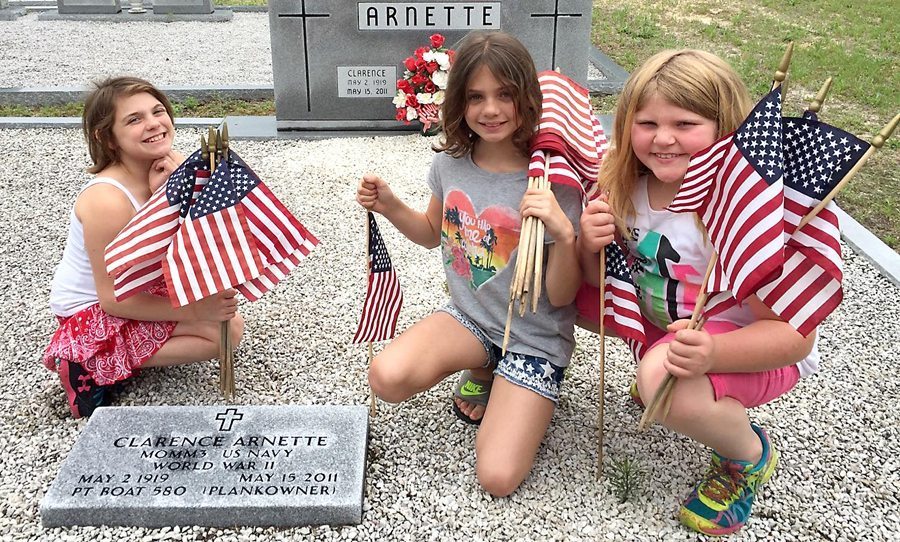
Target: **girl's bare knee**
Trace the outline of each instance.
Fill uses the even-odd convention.
[[[495,497],[504,497],[508,496],[518,488],[527,476],[527,472],[523,475],[517,467],[509,462],[504,463],[478,460],[476,466],[476,473],[479,484],[486,491]]]
[[[373,360],[368,373],[369,384],[374,394],[381,400],[392,403],[398,403],[408,399],[409,395],[406,392],[403,372],[397,371],[395,365],[379,356]]]

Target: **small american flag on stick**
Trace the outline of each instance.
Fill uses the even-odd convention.
[[[783,118],[785,166],[784,172],[785,212],[785,262],[778,275],[760,288],[756,293],[766,305],[806,337],[840,304],[842,298],[842,260],[839,240],[840,230],[834,204],[830,203],[801,228],[796,229],[801,220],[832,191],[869,149],[870,144],[846,132],[819,121],[815,114],[807,113],[801,118],[787,117]]]
[[[781,120],[781,90],[779,86],[764,97],[738,129],[692,157],[690,164],[680,188],[668,209],[674,212],[696,212],[707,229],[712,243],[720,257],[710,281],[707,291],[731,290],[736,300],[740,301],[752,294],[761,283],[784,262],[784,253],[782,125]]]
[[[383,341],[394,337],[398,318],[403,299],[402,291],[399,281],[380,233],[373,212],[367,212],[368,226],[368,257],[369,271],[366,296],[360,321],[352,343]]]

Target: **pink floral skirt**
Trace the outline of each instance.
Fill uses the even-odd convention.
[[[108,385],[132,377],[133,371],[149,359],[169,340],[177,323],[172,321],[147,321],[123,319],[104,312],[98,302],[68,317],[57,317],[59,325],[43,355],[43,364],[52,371],[57,371],[56,358],[65,359],[79,363],[91,376],[97,385]],[[165,284],[159,281],[150,288],[149,293],[166,297]]]

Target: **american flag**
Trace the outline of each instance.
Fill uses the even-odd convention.
[[[850,134],[819,121],[814,114],[808,112],[801,118],[787,117],[783,119],[784,146],[784,191],[786,260],[778,276],[760,288],[757,294],[766,305],[805,336],[812,332],[842,301],[842,266],[839,225],[834,203],[830,203],[803,228],[795,229],[803,217],[824,199],[865,153],[871,145]]]
[[[693,156],[682,185],[668,209],[675,212],[697,212],[707,229],[719,260],[708,287],[709,292],[731,290],[738,302],[757,290],[755,289],[784,262],[783,171],[781,106],[780,86],[764,97],[738,129]]]
[[[394,336],[397,322],[403,299],[401,287],[380,233],[373,212],[368,212],[369,231],[368,246],[369,270],[367,290],[360,322],[353,339],[353,343],[371,342],[387,340]]]
[[[543,177],[545,161],[550,160],[549,177],[550,182],[566,184],[579,188],[588,197],[595,195],[596,181],[600,162],[609,145],[598,119],[594,115],[587,90],[565,76],[555,71],[546,71],[539,74],[542,97],[542,113],[538,128],[531,142],[532,157],[529,166],[529,177]]]
[[[642,358],[646,348],[645,321],[641,313],[636,288],[625,255],[617,239],[605,247],[606,281],[604,295],[605,299],[603,320],[605,328],[610,330],[617,336],[623,339],[631,349],[637,360]]]
[[[253,302],[275,285],[319,243],[272,193],[238,155],[230,150],[211,176],[198,150],[171,175],[164,188],[158,190],[106,249],[107,270],[115,277],[115,294],[119,300],[141,291],[152,279],[164,275],[173,306],[182,306],[233,287]]]

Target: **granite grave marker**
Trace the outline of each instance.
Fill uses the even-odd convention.
[[[121,4],[120,0],[57,0],[58,13],[62,15],[81,14],[114,14],[121,12]]]
[[[39,507],[44,527],[83,525],[112,525],[154,527],[174,525],[229,526],[288,526],[314,524],[355,524],[361,522],[368,421],[366,406],[218,406],[214,407],[111,407],[98,409],[88,421]]]
[[[408,130],[395,119],[394,98],[397,78],[403,75],[403,60],[419,47],[427,45],[431,34],[442,33],[449,48],[471,30],[503,30],[516,36],[529,50],[539,71],[559,67],[566,75],[586,84],[590,48],[591,1],[585,0],[510,0],[370,2],[334,2],[323,0],[269,0],[269,12],[276,108],[277,130]]]
[[[153,12],[156,14],[173,14],[177,15],[184,14],[212,14],[215,10],[212,0],[153,0]]]

